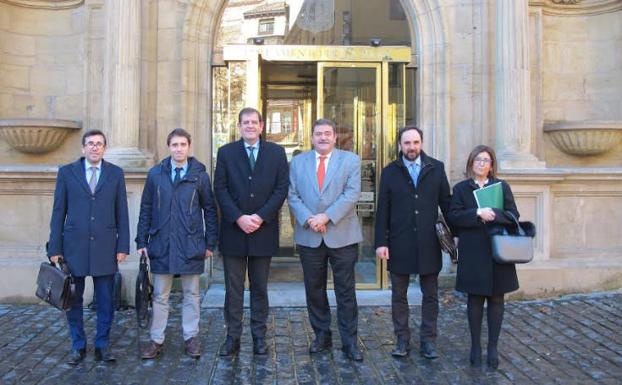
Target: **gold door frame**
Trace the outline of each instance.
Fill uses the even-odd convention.
[[[246,105],[255,107],[262,112],[261,66],[262,60],[300,62],[318,62],[317,118],[322,117],[324,108],[320,102],[323,98],[323,67],[376,68],[376,129],[375,139],[377,144],[376,151],[376,186],[379,186],[381,170],[393,160],[397,127],[405,123],[396,121],[395,106],[389,103],[389,63],[403,63],[402,72],[403,98],[404,104],[406,95],[405,84],[406,73],[405,67],[412,59],[412,48],[405,46],[387,46],[377,47],[355,46],[308,46],[286,45],[230,45],[223,47],[223,58],[225,62],[236,61],[245,61],[247,74]],[[376,283],[357,283],[357,289],[390,288],[386,261],[376,261]],[[306,151],[311,148],[310,127],[305,130],[303,147]],[[355,133],[355,149],[359,150],[360,124]],[[307,107],[310,116],[311,107],[310,103]],[[374,197],[377,201],[377,192]]]
[[[375,102],[375,123],[376,130],[374,139],[376,143],[382,143],[382,83],[381,64],[370,62],[318,62],[317,69],[317,118],[324,118],[324,70],[327,68],[336,68],[375,69],[375,87],[376,91]],[[354,103],[353,114],[353,148],[356,153],[360,155],[362,146],[363,128],[360,123],[360,112],[357,105],[358,104]],[[383,282],[383,267],[380,260],[376,260],[376,278],[375,283],[357,283],[356,286],[361,289],[377,289],[382,287]],[[382,168],[381,164],[383,159],[379,150],[382,146],[377,146],[375,157],[376,173],[376,178],[375,185],[378,186],[379,177],[378,176]],[[377,199],[377,192],[374,192],[374,198]],[[332,281],[330,285],[332,288]]]

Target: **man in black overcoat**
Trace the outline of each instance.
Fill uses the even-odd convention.
[[[109,362],[116,361],[110,351],[110,342],[109,335],[114,313],[113,300],[113,277],[118,268],[118,264],[124,260],[129,252],[129,227],[125,180],[123,169],[102,159],[106,149],[106,137],[100,130],[91,130],[84,133],[82,140],[82,152],[84,156],[76,161],[61,167],[57,176],[51,220],[48,256],[51,262],[56,263],[61,257],[65,260],[75,280],[76,290],[71,307],[66,313],[72,341],[72,349],[67,362],[71,365],[77,365],[85,358],[87,343],[83,319],[83,296],[86,276],[92,276],[97,306],[97,329],[94,343],[96,360]]]
[[[377,257],[388,262],[392,287],[392,317],[397,341],[392,356],[405,357],[410,349],[410,330],[408,324],[409,311],[407,297],[407,291],[411,274],[418,274],[422,293],[422,317],[420,331],[420,352],[422,356],[431,359],[437,357],[435,342],[437,336],[438,298],[438,275],[442,267],[442,259],[441,250],[435,230],[439,206],[446,218],[450,202],[450,189],[443,163],[429,156],[422,151],[423,133],[418,127],[404,127],[398,133],[399,157],[383,169],[381,176],[375,232],[375,244]]]
[[[218,151],[214,182],[214,191],[220,210],[220,225],[219,250],[223,257],[225,281],[225,319],[227,326],[227,336],[220,350],[220,355],[227,356],[235,354],[239,351],[242,328],[244,282],[247,268],[250,288],[251,310],[250,326],[253,339],[253,350],[255,354],[267,354],[265,339],[268,304],[267,283],[271,258],[277,252],[279,245],[279,211],[288,193],[288,163],[284,149],[280,146],[259,138],[264,126],[261,114],[254,108],[243,108],[239,114],[238,126],[242,139],[222,146]]]

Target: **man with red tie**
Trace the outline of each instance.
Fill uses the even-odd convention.
[[[312,130],[312,143],[314,149],[294,158],[291,163],[288,202],[291,211],[296,218],[295,239],[302,263],[309,318],[316,336],[309,349],[310,353],[316,353],[333,347],[330,328],[331,316],[326,290],[327,282],[327,265],[329,260],[333,272],[335,292],[337,300],[339,327],[343,351],[349,359],[359,361],[363,359],[357,343],[358,312],[355,291],[355,264],[358,258],[358,244],[362,239],[362,233],[356,211],[356,203],[360,197],[361,183],[360,173],[361,163],[359,157],[351,152],[335,149],[336,137],[335,123],[327,119],[319,119],[314,124]]]

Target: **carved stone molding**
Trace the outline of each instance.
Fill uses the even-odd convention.
[[[544,15],[565,16],[577,16],[596,15],[604,13],[614,12],[622,10],[622,0],[530,0],[529,3],[530,7],[541,7]]]
[[[558,4],[577,4],[581,2],[583,0],[552,0],[553,3]]]
[[[85,0],[0,0],[0,3],[4,3],[21,7],[40,9],[48,9],[53,10],[64,9],[68,9],[77,7],[83,4]]]
[[[59,147],[71,131],[79,131],[82,126],[81,122],[68,120],[48,119],[0,119],[0,137],[4,138],[10,146],[19,151],[24,153],[35,154],[40,154],[49,152]]]
[[[618,121],[590,121],[586,122],[544,122],[544,130],[550,137],[555,146],[561,151],[570,155],[579,156],[599,155],[607,152],[619,145],[622,140],[622,122]]]

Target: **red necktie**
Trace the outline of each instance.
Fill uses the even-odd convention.
[[[326,156],[320,156],[320,162],[317,171],[317,177],[318,181],[319,191],[323,191],[322,190],[325,174],[325,162]]]

